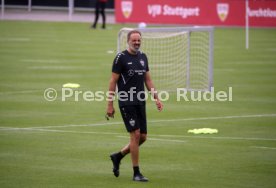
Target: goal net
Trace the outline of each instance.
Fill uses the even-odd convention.
[[[176,91],[177,88],[183,88],[188,90],[209,91],[213,85],[213,27],[178,27],[176,28],[141,28],[137,29],[142,33],[142,39],[141,50],[147,55],[152,79],[153,79],[155,86],[158,90],[169,91]],[[127,34],[132,28],[122,28],[118,35],[117,52],[121,52],[127,48]]]

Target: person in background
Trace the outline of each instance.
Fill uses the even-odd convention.
[[[93,25],[91,27],[95,29],[96,29],[99,16],[100,13],[102,16],[102,29],[105,29],[106,27],[105,23],[106,21],[105,11],[107,0],[96,0],[95,11],[95,19]]]

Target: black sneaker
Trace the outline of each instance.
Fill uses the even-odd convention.
[[[92,25],[91,26],[92,29],[96,29],[96,25],[94,24]]]
[[[138,174],[133,176],[133,181],[146,182],[150,181],[147,179],[149,178],[144,177],[142,174]]]
[[[110,157],[112,161],[113,165],[113,172],[115,177],[118,177],[119,175],[119,169],[120,161],[116,155],[118,154],[115,153],[113,154],[111,154]]]

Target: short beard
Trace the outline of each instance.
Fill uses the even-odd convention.
[[[140,48],[135,48],[133,45],[131,48],[132,52],[133,51],[137,54],[139,52]]]

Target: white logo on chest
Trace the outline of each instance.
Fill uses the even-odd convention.
[[[145,64],[146,63],[142,60],[140,60],[140,63],[143,67]]]

